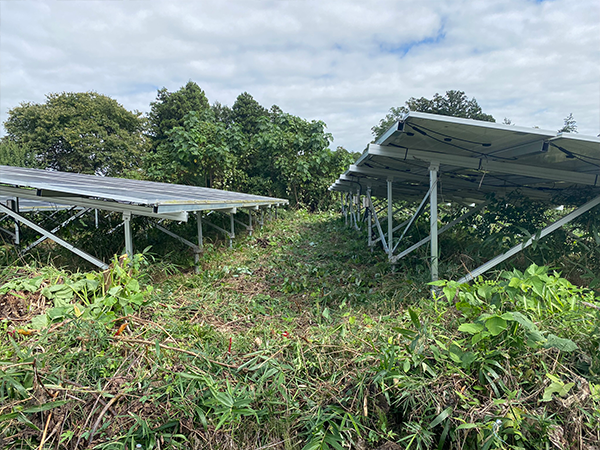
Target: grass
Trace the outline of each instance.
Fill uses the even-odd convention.
[[[424,449],[565,448],[594,449],[600,439],[600,375],[598,317],[594,295],[541,268],[505,274],[497,280],[468,286],[443,285],[438,297],[430,299],[426,271],[393,273],[382,251],[372,252],[333,213],[286,212],[251,236],[237,238],[232,249],[208,244],[198,274],[139,257],[131,262],[115,260],[108,277],[97,273],[70,273],[44,265],[6,266],[0,275],[0,401],[0,448],[93,449],[229,448],[234,449]]]

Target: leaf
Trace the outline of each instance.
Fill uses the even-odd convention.
[[[517,322],[527,330],[531,332],[535,331],[539,331],[536,325],[524,315],[522,313],[518,312],[512,312],[513,319]]]
[[[504,319],[499,316],[493,316],[485,321],[485,325],[492,335],[496,336],[505,331],[507,327],[507,323]]]
[[[457,363],[461,363],[462,361],[462,357],[464,353],[456,344],[451,344],[448,351],[450,357],[453,361]]]
[[[49,323],[48,317],[46,314],[42,314],[35,317],[31,320],[31,327],[37,330],[39,330],[47,327]]]
[[[476,334],[480,332],[484,329],[484,325],[477,323],[467,323],[459,326],[458,329],[460,331],[471,334]]]
[[[25,413],[37,413],[46,411],[66,404],[70,402],[69,401],[61,400],[60,401],[56,401],[47,403],[40,405],[27,408],[24,409],[20,412]]]
[[[408,308],[409,315],[412,322],[417,329],[421,329],[421,323],[419,319],[417,314],[410,308]]]
[[[564,352],[571,352],[577,349],[579,347],[571,339],[561,338],[553,334],[549,334],[547,337],[546,343],[544,344],[544,348],[556,348]]]
[[[477,360],[477,354],[469,351],[470,352],[465,352],[461,357],[461,365],[464,369],[468,369],[473,362]]]
[[[449,407],[444,410],[433,420],[429,426],[430,430],[436,426],[446,419],[453,411],[453,407]]]

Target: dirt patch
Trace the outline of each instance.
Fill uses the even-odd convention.
[[[21,291],[10,291],[0,297],[0,320],[8,320],[16,322],[25,322],[31,320],[31,318],[39,314],[43,313],[46,307],[45,302],[45,298],[39,293],[33,293]]]

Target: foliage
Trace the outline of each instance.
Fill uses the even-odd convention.
[[[237,97],[231,109],[231,118],[233,123],[237,124],[243,134],[249,139],[260,131],[262,127],[263,119],[268,118],[269,115],[266,109],[262,106],[248,93],[244,92]]]
[[[564,124],[562,128],[557,131],[560,133],[577,133],[577,125],[572,113],[570,113],[564,120]]]
[[[247,92],[240,94],[231,108],[216,102],[210,109],[203,93],[195,83],[191,82],[179,91],[170,95],[166,90],[159,92],[159,101],[153,103],[150,121],[155,151],[145,155],[144,159],[147,176],[154,180],[235,190],[254,194],[288,198],[296,206],[306,206],[312,209],[327,208],[332,200],[327,189],[333,181],[353,160],[353,156],[340,147],[335,152],[329,149],[332,138],[321,121],[310,121],[285,113],[275,105],[268,110],[262,106]],[[162,121],[163,116],[170,118]]]
[[[260,132],[253,136],[244,159],[247,163],[247,191],[255,193],[261,193],[277,197],[290,198],[293,204],[307,206],[313,209],[317,208],[323,200],[331,183],[353,160],[350,154],[342,148],[333,153],[328,147],[332,139],[331,135],[325,132],[325,124],[320,121],[309,121],[284,113],[274,113],[270,120],[264,116],[261,120]]]
[[[19,145],[5,137],[0,139],[0,165],[3,165],[19,167],[36,167],[37,165],[35,160],[25,147]]]
[[[138,115],[128,111],[114,100],[106,96],[92,92],[48,94],[45,103],[23,103],[9,111],[7,120],[4,125],[7,131],[6,139],[27,152],[25,156],[26,161],[35,161],[38,165],[56,170],[83,173],[107,175],[116,175],[138,167],[140,155],[145,145],[141,132],[142,123]]]
[[[496,121],[491,115],[484,113],[475,98],[469,99],[464,91],[454,90],[448,90],[444,96],[436,93],[431,100],[424,97],[418,98],[412,97],[406,101],[404,106],[396,107],[392,107],[386,117],[380,121],[378,125],[372,127],[372,132],[376,141],[381,136],[396,122],[402,119],[403,116],[410,111],[422,112],[436,114],[494,122]]]
[[[178,273],[165,277],[138,258],[131,262],[114,262],[108,277],[97,273],[69,274],[53,268],[7,267],[1,272],[0,313],[3,338],[0,342],[0,434],[4,448],[90,448],[103,449],[214,448],[359,449],[506,448],[547,449],[548,444],[590,449],[600,438],[600,381],[598,311],[594,292],[573,286],[557,273],[540,266],[502,272],[490,280],[479,279],[470,285],[440,280],[438,297],[428,298],[429,289],[418,272],[392,273],[383,253],[369,251],[332,213],[286,212],[229,250],[207,245],[198,274]],[[116,285],[130,298],[150,283],[155,289],[145,294],[142,306],[129,301],[130,311],[115,301],[114,316],[75,314],[75,306],[86,309]],[[30,320],[53,309],[61,291],[72,310],[36,331]],[[86,293],[81,287],[90,280],[112,280],[108,291],[90,286]]]
[[[153,149],[157,149],[160,145],[168,139],[170,131],[177,127],[183,127],[185,123],[185,118],[189,113],[193,111],[201,115],[210,108],[208,101],[204,92],[195,82],[190,81],[176,92],[170,92],[165,88],[158,90],[156,100],[150,104],[150,113],[148,114],[149,128]]]
[[[218,188],[230,188],[239,164],[238,158],[241,136],[236,128],[226,129],[221,122],[215,121],[212,111],[208,109],[199,113],[192,111],[185,116],[183,126],[176,127],[167,133],[168,138],[159,145],[155,153],[148,154],[146,158],[147,172],[151,178],[160,181]]]

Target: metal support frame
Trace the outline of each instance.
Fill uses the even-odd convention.
[[[438,236],[450,229],[455,225],[461,222],[469,217],[485,208],[489,202],[485,202],[478,205],[466,213],[442,227],[438,232]],[[394,263],[411,253],[418,248],[427,243],[431,241],[431,236],[424,237],[425,238],[399,253],[399,254],[394,256]]]
[[[222,232],[228,236],[229,240],[229,246],[232,247],[232,241],[235,237],[235,231],[233,218],[231,212],[230,214],[231,218],[230,221],[231,231],[229,231],[219,226],[218,226],[207,220],[204,220],[203,223],[205,223],[210,226]]]
[[[373,217],[375,221],[375,224],[379,234],[379,238],[377,241],[373,241],[373,245],[376,242],[381,241],[384,252],[388,253],[388,251],[389,247],[384,234],[377,214],[374,208],[371,197],[369,197],[368,202],[369,202],[369,206],[371,210],[373,213]]]
[[[133,243],[131,227],[131,220],[132,216],[131,212],[123,212],[123,224],[124,228],[125,246],[126,252],[130,259],[133,255]]]
[[[388,221],[387,226],[388,230],[387,234],[388,254],[388,258],[391,263],[393,244],[393,179],[389,178],[387,180],[387,201]]]
[[[550,225],[544,228],[538,233],[524,242],[513,247],[503,254],[496,257],[472,271],[460,279],[457,283],[465,283],[470,281],[508,259],[512,256],[528,247],[536,240],[538,240],[548,235],[593,208],[600,204],[600,196],[598,196],[583,205]]]
[[[234,215],[233,213],[229,213],[230,219],[230,226],[231,230],[230,235],[229,246],[231,249],[233,240],[235,237],[235,226]],[[276,219],[277,217],[277,207],[275,211]]]
[[[104,270],[108,268],[108,265],[104,263],[104,262],[81,250],[50,232],[46,230],[7,207],[1,204],[0,205],[0,211],[10,216],[17,221],[31,228],[74,253],[98,267]]]
[[[8,230],[4,228],[0,227],[0,231],[5,233],[9,235],[13,240],[14,241],[16,236],[15,233]]]
[[[15,228],[14,235],[14,241],[15,245],[20,245],[20,234],[19,221],[15,219],[14,230]],[[19,206],[19,198],[17,197],[13,200],[9,200],[9,202],[11,210],[18,214],[20,213]]]
[[[49,232],[53,234],[66,226],[74,220],[80,217],[91,209],[87,208],[79,211],[75,214],[67,219],[57,226]],[[24,254],[28,252],[35,247],[48,238],[47,236],[43,236],[38,239],[25,248],[21,253]]]
[[[197,226],[198,228],[198,245],[193,243],[173,232],[165,228],[161,224],[165,219],[160,220],[154,226],[156,229],[177,240],[183,244],[191,248],[194,252],[194,258],[195,268],[194,270],[197,274],[200,270],[198,264],[200,261],[200,254],[203,250],[202,227],[202,219],[200,215],[202,211],[196,211],[196,216],[198,220]]]
[[[430,232],[431,242],[430,246],[431,250],[431,277],[432,281],[437,281],[439,273],[439,258],[438,235],[438,198],[437,194],[438,190],[438,179],[439,163],[432,163],[429,168],[430,176]]]
[[[247,212],[249,216],[249,223],[248,225],[241,221],[242,220],[235,219],[234,218],[235,222],[242,226],[248,231],[250,237],[251,235],[252,237],[253,229],[254,231],[253,226],[252,212],[253,211],[249,210]]]
[[[413,215],[409,220],[407,225],[402,234],[399,240],[400,243],[406,234],[423,211],[428,198],[431,202],[431,195],[433,188],[430,184],[430,188],[423,198],[421,202]],[[397,246],[393,248],[395,249]]]
[[[372,234],[373,220],[372,215],[371,208],[369,208],[369,200],[371,196],[371,186],[368,186],[365,199],[366,201],[365,209],[366,213],[367,230],[368,236],[368,246],[373,252]]]

